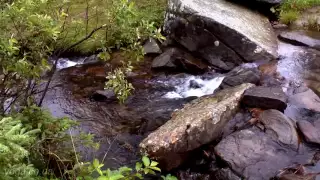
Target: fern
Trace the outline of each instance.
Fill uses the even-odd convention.
[[[36,140],[36,135],[41,130],[37,129],[30,131],[26,131],[26,130],[20,120],[9,117],[4,117],[0,122],[0,170],[1,168],[0,175],[0,179],[10,180],[25,179],[35,179],[36,175],[38,174],[37,169],[34,168],[33,165],[28,162],[29,151],[28,150]]]

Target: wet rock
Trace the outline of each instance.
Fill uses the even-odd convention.
[[[297,149],[298,147],[298,135],[293,122],[289,119],[282,113],[280,111],[271,109],[272,110],[267,110],[262,112],[259,117],[259,122],[262,123],[265,129],[266,134],[267,134],[276,141],[278,141],[287,146],[289,146],[293,148],[293,149]]]
[[[177,68],[177,66],[175,64],[175,60],[174,56],[178,53],[179,53],[178,49],[174,48],[171,48],[167,50],[159,56],[154,59],[151,66],[153,67],[151,68]]]
[[[298,161],[297,159],[293,159],[297,156],[297,151],[293,149],[282,144],[279,141],[272,138],[267,135],[262,131],[256,127],[252,127],[252,128],[239,131],[232,134],[227,137],[220,142],[215,148],[216,154],[225,161],[227,162],[231,169],[241,176],[245,179],[252,180],[268,180],[276,175],[278,170],[286,167],[290,165],[294,162]],[[286,133],[290,133],[290,131]]]
[[[134,108],[137,113],[137,117],[138,115],[144,122],[141,126],[139,132],[142,134],[147,134],[155,130],[167,122],[171,117],[171,113],[183,107],[183,105],[195,99],[193,98],[182,98],[178,99],[166,99],[154,100],[141,103],[134,102],[132,101],[129,105],[128,103],[128,107],[133,108]]]
[[[276,109],[283,112],[286,109],[287,105],[287,97],[286,95],[280,87],[264,87],[260,86],[258,87],[254,87],[247,90],[246,91],[242,100],[243,105],[247,107],[255,108],[270,109]]]
[[[185,1],[177,0],[170,0],[165,23],[165,29],[170,36],[190,51],[198,54],[209,63],[215,67],[224,70],[230,70],[245,61],[267,60],[271,60],[277,57],[277,40],[268,19],[255,12],[230,2],[222,0],[189,0]]]
[[[272,25],[273,28],[276,29],[287,29],[288,27],[288,25],[280,23],[281,22],[274,22]]]
[[[98,55],[92,55],[88,57],[87,57],[83,60],[83,64],[92,64],[101,62],[101,60],[96,56]]]
[[[143,50],[145,54],[161,54],[162,52],[162,51],[159,45],[155,39],[151,38],[148,39],[150,40],[147,40],[143,46]]]
[[[230,170],[230,168],[224,168],[220,169],[216,172],[212,178],[212,179],[221,180],[241,180],[241,178],[235,174],[235,173]]]
[[[278,175],[277,175],[276,179],[281,180],[318,180],[320,177],[319,173],[320,171],[320,165],[318,161],[319,159],[319,152],[316,152],[313,159],[312,159],[310,163],[304,164],[294,164],[293,166],[280,170]]]
[[[242,179],[235,174],[228,168],[220,168],[212,172],[202,173],[191,172],[190,170],[184,171],[180,171],[178,174],[178,178],[181,180],[220,180],[240,180]]]
[[[96,101],[100,101],[115,100],[117,99],[114,92],[111,90],[98,90],[94,93],[93,94],[91,98]]]
[[[191,88],[198,89],[196,88],[200,88],[204,85],[198,83],[197,81],[193,80],[191,80],[189,86]]]
[[[253,0],[253,3],[255,1],[266,4],[276,5],[281,4],[282,0]]]
[[[235,114],[239,106],[239,102],[242,97],[244,91],[249,88],[255,86],[252,84],[243,84],[233,88],[223,90],[214,95],[205,96],[195,100],[185,106],[181,109],[172,114],[172,118],[165,124],[152,133],[148,135],[149,136],[140,143],[141,153],[146,153],[150,157],[157,159],[164,168],[168,170],[177,167],[183,160],[180,155],[199,147],[221,136],[222,130],[224,126]]]
[[[278,36],[281,40],[294,45],[303,46],[307,46],[315,49],[320,50],[320,32],[310,31],[291,31],[289,32],[283,32]]]
[[[297,124],[298,127],[304,136],[306,141],[310,143],[313,143],[320,144],[320,131],[319,133],[320,125],[320,121],[316,121],[312,123],[304,120],[305,121],[298,121]]]
[[[320,6],[316,6],[306,10],[302,13],[299,16],[297,20],[292,23],[291,24],[290,28],[293,29],[306,29],[318,31],[318,30],[320,26]]]
[[[278,179],[279,180],[316,180],[316,175],[310,174],[312,175],[299,175],[292,173],[288,174],[281,175]]]
[[[225,126],[223,132],[223,137],[226,137],[234,132],[235,132],[248,126],[248,122],[251,118],[251,114],[248,112],[244,110],[240,110]]]
[[[255,70],[254,69],[250,69],[239,66],[239,67],[234,68],[233,70],[226,74],[224,79],[221,85],[221,88],[225,88],[232,87],[245,83],[249,83],[256,84],[256,85],[259,83],[260,77],[259,73]]]
[[[312,91],[316,94],[317,94],[318,97],[320,97],[320,82],[317,80],[305,80],[306,83],[309,88],[313,90]]]
[[[288,98],[288,103],[296,106],[297,107],[320,112],[320,98],[310,89],[306,89],[308,90],[300,93],[298,93],[293,95]]]
[[[296,122],[305,120],[311,122],[318,121],[316,120],[320,119],[320,112],[315,111],[299,107],[294,106],[296,105],[288,104],[288,106],[284,113],[285,113],[285,115],[291,119]]]
[[[152,68],[157,69],[176,69],[185,70],[191,73],[195,73],[204,72],[209,67],[199,59],[198,59],[194,57],[190,54],[178,48],[169,48],[163,53],[159,56],[154,59],[152,63]]]

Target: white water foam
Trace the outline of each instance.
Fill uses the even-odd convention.
[[[183,84],[175,86],[176,90],[174,91],[169,92],[164,95],[165,98],[173,99],[178,98],[184,98],[193,96],[200,97],[206,95],[213,94],[214,90],[218,88],[222,82],[224,78],[223,76],[216,77],[212,79],[208,80],[204,80],[199,77],[195,76],[191,76],[187,78]],[[189,85],[193,82],[192,81],[198,85],[200,87],[193,87]]]
[[[81,64],[83,64],[85,58],[79,58],[78,57],[77,62],[71,60],[67,58],[59,58],[58,60],[57,69],[62,69],[74,66]]]

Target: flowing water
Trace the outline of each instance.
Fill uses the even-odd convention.
[[[160,126],[169,119],[172,112],[180,108],[186,103],[193,99],[204,95],[211,94],[219,87],[224,78],[224,74],[212,73],[197,76],[186,74],[167,75],[163,74],[140,76],[139,73],[132,77],[132,82],[135,87],[135,92],[127,101],[125,105],[118,104],[114,97],[110,98],[104,98],[100,95],[94,95],[97,90],[103,90],[103,78],[95,76],[91,78],[87,78],[87,74],[80,74],[72,69],[84,63],[86,58],[80,58],[73,60],[63,58],[59,60],[58,67],[59,71],[55,75],[51,90],[48,93],[45,99],[44,104],[55,116],[60,117],[67,116],[80,122],[80,128],[74,129],[72,133],[76,135],[80,131],[89,132],[95,134],[97,142],[100,142],[100,149],[96,151],[89,148],[79,147],[82,152],[83,160],[90,160],[93,158],[105,159],[106,167],[118,167],[125,164],[132,164],[140,158],[138,151],[138,144],[146,135]],[[294,46],[280,42],[279,47],[279,52],[281,59],[277,62],[270,63],[269,69],[275,68],[276,74],[285,77],[274,83],[283,87],[284,91],[291,95],[298,87],[305,86],[306,72],[318,69],[316,62],[320,56],[316,55],[311,51],[303,47]],[[258,64],[253,63],[242,65],[248,68],[257,68]],[[261,85],[274,84],[272,80],[267,80]],[[274,80],[277,75],[271,74]],[[95,69],[99,69],[100,65],[96,65]],[[293,113],[290,109],[288,113]],[[85,72],[89,71],[85,68]],[[73,73],[70,73],[70,68]]]

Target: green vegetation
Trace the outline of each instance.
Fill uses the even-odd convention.
[[[296,20],[299,16],[301,12],[308,8],[313,7],[320,5],[320,0],[285,0],[279,9],[280,11],[280,21],[286,24],[289,24]]]
[[[0,0],[0,29],[0,161],[0,179],[10,180],[47,179],[75,179],[124,180],[138,178],[142,179],[144,175],[159,172],[158,163],[143,156],[142,163],[137,163],[135,170],[125,167],[115,170],[103,170],[103,161],[95,160],[91,163],[82,163],[76,148],[79,144],[97,148],[98,144],[93,142],[93,135],[81,133],[73,137],[71,129],[77,126],[76,122],[67,118],[55,118],[47,111],[40,107],[49,87],[53,75],[56,70],[57,60],[52,64],[47,60],[51,57],[57,59],[64,53],[71,52],[90,53],[100,51],[99,57],[103,60],[109,60],[111,51],[122,51],[129,57],[126,62],[122,62],[123,66],[110,73],[107,77],[106,88],[113,88],[122,103],[128,96],[133,88],[125,79],[125,74],[132,70],[134,63],[144,58],[141,43],[149,37],[163,39],[159,27],[162,23],[165,1],[137,1],[137,7],[133,1],[121,0],[75,0],[71,1],[61,0]],[[166,180],[176,180],[174,176],[169,175],[161,177]],[[39,95],[40,99],[35,99],[35,95]],[[50,78],[43,78],[44,73]]]
[[[137,28],[141,28],[141,26],[145,26],[152,22],[156,27],[160,27],[163,21],[165,6],[166,8],[166,0],[153,1],[147,0],[139,0],[129,3],[125,0],[77,0],[67,1],[61,0],[53,1],[51,0],[47,5],[46,10],[53,18],[58,13],[52,10],[60,9],[60,13],[64,14],[65,21],[61,37],[62,37],[57,45],[56,49],[64,49],[89,34],[93,30],[103,25],[107,26],[102,30],[97,32],[89,39],[71,50],[80,53],[85,54],[94,52],[101,47],[102,44],[108,47],[119,47],[137,40],[136,38],[145,38],[145,32],[141,32],[140,37],[136,37]],[[130,5],[130,7],[122,8],[123,5]],[[138,6],[136,8],[132,6]]]

